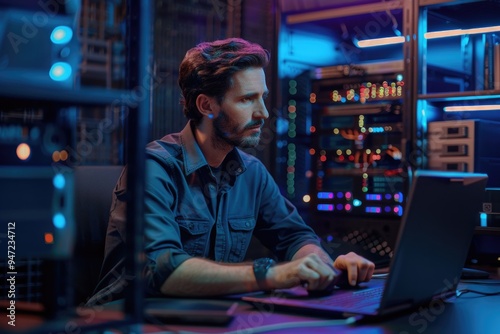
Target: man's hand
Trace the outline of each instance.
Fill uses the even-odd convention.
[[[374,263],[360,256],[353,252],[351,252],[345,255],[341,255],[336,258],[334,262],[334,267],[340,270],[347,271],[347,276],[349,284],[353,286],[361,282],[365,282],[369,281],[372,277],[375,267]]]
[[[276,289],[290,288],[300,285],[306,285],[308,290],[323,290],[330,286],[331,284],[337,276],[337,274],[332,267],[325,263],[318,255],[313,253],[289,262],[277,265],[269,269],[267,276],[269,286]]]
[[[331,257],[319,246],[312,244],[308,244],[299,249],[291,262],[278,265],[270,269],[268,273],[268,277],[270,286],[277,289],[282,288],[290,288],[299,285],[303,285],[307,284],[307,289],[311,291],[329,290],[336,284],[340,277],[345,275],[350,285],[354,286],[361,282],[369,281],[372,277],[375,267],[374,263],[352,252],[345,255],[340,255],[333,261]]]

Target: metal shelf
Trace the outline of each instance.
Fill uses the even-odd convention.
[[[133,104],[133,92],[129,90],[107,89],[94,87],[72,88],[68,88],[56,85],[38,85],[28,82],[7,80],[0,77],[0,100],[15,100],[25,102],[39,102],[45,104],[55,104],[68,106],[71,105],[108,105],[112,104],[117,105],[129,105]]]
[[[363,5],[359,5],[318,10],[304,13],[300,13],[287,15],[286,22],[289,25],[304,23],[315,22],[322,20],[340,18],[344,18],[350,16],[366,14],[372,14],[375,12],[383,12],[389,9],[403,9],[403,0],[394,0],[396,1],[378,2]]]
[[[143,198],[145,166],[145,148],[148,139],[149,127],[150,92],[149,86],[145,87],[145,80],[150,78],[148,71],[151,67],[153,2],[149,0],[138,1],[126,0],[127,4],[127,77],[126,90],[87,86],[75,88],[68,84],[49,81],[45,73],[27,70],[16,73],[0,72],[0,102],[2,107],[29,106],[36,106],[40,108],[51,107],[55,109],[72,106],[102,106],[111,105],[128,107],[129,112],[126,120],[127,134],[126,147],[128,172],[127,177],[129,200],[127,204],[127,251],[125,264],[126,274],[133,278],[129,283],[123,311],[120,318],[104,319],[96,324],[89,321],[82,321],[80,329],[89,330],[109,328],[130,327],[127,332],[136,331],[143,322],[143,293],[142,272],[143,260],[142,227],[144,212]],[[38,324],[33,324],[31,332],[49,332],[63,330],[68,321],[53,321],[48,317]],[[133,88],[141,88],[140,94]],[[37,85],[32,82],[42,82]]]
[[[429,94],[422,94],[418,95],[418,100],[425,100],[433,102],[450,101],[467,100],[490,99],[495,99],[500,98],[500,90],[484,90],[482,91],[460,92],[431,93]]]

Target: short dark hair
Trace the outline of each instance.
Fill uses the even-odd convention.
[[[220,104],[225,94],[232,84],[232,78],[235,73],[248,68],[255,67],[265,68],[268,64],[270,59],[270,53],[258,44],[252,43],[240,38],[229,38],[210,42],[204,42],[187,51],[186,55],[180,65],[178,83],[181,89],[183,95],[181,101],[183,105],[183,111],[186,117],[198,123],[203,118],[196,106],[196,100],[199,94],[204,94],[215,97]]]

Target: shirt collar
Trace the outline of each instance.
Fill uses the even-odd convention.
[[[196,140],[194,134],[194,124],[190,120],[180,133],[180,142],[183,154],[183,157],[186,175],[188,175],[200,168],[208,165],[203,153]],[[243,173],[247,169],[238,149],[234,148],[226,157],[222,165],[236,175]]]

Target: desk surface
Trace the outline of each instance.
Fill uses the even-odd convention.
[[[169,330],[175,332],[218,333],[261,333],[265,332],[280,333],[319,333],[396,333],[400,334],[421,333],[437,333],[470,334],[474,333],[489,334],[498,334],[500,327],[500,295],[492,296],[483,296],[471,293],[467,293],[451,301],[430,304],[430,308],[422,308],[411,313],[377,323],[357,324],[350,324],[342,319],[330,319],[323,317],[311,317],[257,309],[248,304],[240,303],[234,319],[227,327],[203,327],[174,325],[160,326],[146,325],[144,328],[145,332],[154,333],[163,330]],[[500,281],[489,280],[490,284],[477,284],[461,283],[460,288],[465,288],[488,292],[500,291]]]
[[[429,308],[421,308],[413,312],[379,322],[362,324],[354,323],[348,323],[342,319],[330,319],[323,317],[313,317],[254,308],[251,304],[239,301],[235,304],[234,318],[226,325],[214,325],[166,324],[159,322],[153,322],[143,325],[139,325],[137,331],[145,333],[234,333],[242,334],[265,333],[347,333],[393,333],[404,334],[417,333],[490,334],[498,334],[500,327],[500,295],[490,296],[484,296],[473,293],[466,293],[458,298],[445,302],[431,303]],[[37,315],[16,314],[16,327],[7,326],[6,309],[2,306],[1,314],[0,332],[25,333],[80,333],[92,328],[101,327],[105,321],[120,321],[124,319],[120,312],[98,307],[91,309],[78,309],[79,319],[59,319],[49,324],[40,319]],[[486,292],[500,292],[500,280],[490,280],[471,282],[465,282],[460,283],[459,289],[468,289]],[[129,332],[128,328],[115,331],[116,333]],[[106,325],[105,328],[119,328],[115,326]]]
[[[466,293],[458,298],[445,302],[433,303],[427,308],[421,308],[413,312],[379,322],[363,324],[349,323],[341,319],[330,319],[323,317],[313,317],[254,308],[252,305],[239,301],[235,305],[234,317],[228,324],[214,325],[168,324],[157,321],[151,321],[147,324],[139,325],[139,331],[145,333],[236,333],[240,334],[261,333],[345,333],[395,333],[399,334],[422,333],[438,333],[469,334],[473,333],[490,334],[498,334],[500,329],[500,295],[492,296],[484,296],[473,293]],[[1,317],[0,330],[15,333],[61,333],[79,333],[89,329],[102,327],[103,323],[109,321],[123,321],[123,315],[116,310],[99,307],[92,309],[79,309],[80,318],[74,319],[68,318],[50,322],[42,321],[38,315],[16,314],[16,327],[6,325],[8,320],[4,313]],[[500,291],[500,280],[483,280],[476,282],[462,282],[458,287],[487,292],[495,292]],[[107,325],[103,327],[111,329],[120,327],[116,322],[115,326]],[[130,329],[122,328],[115,333],[129,332]],[[6,309],[2,307],[2,314]],[[233,301],[224,301],[229,303]]]

